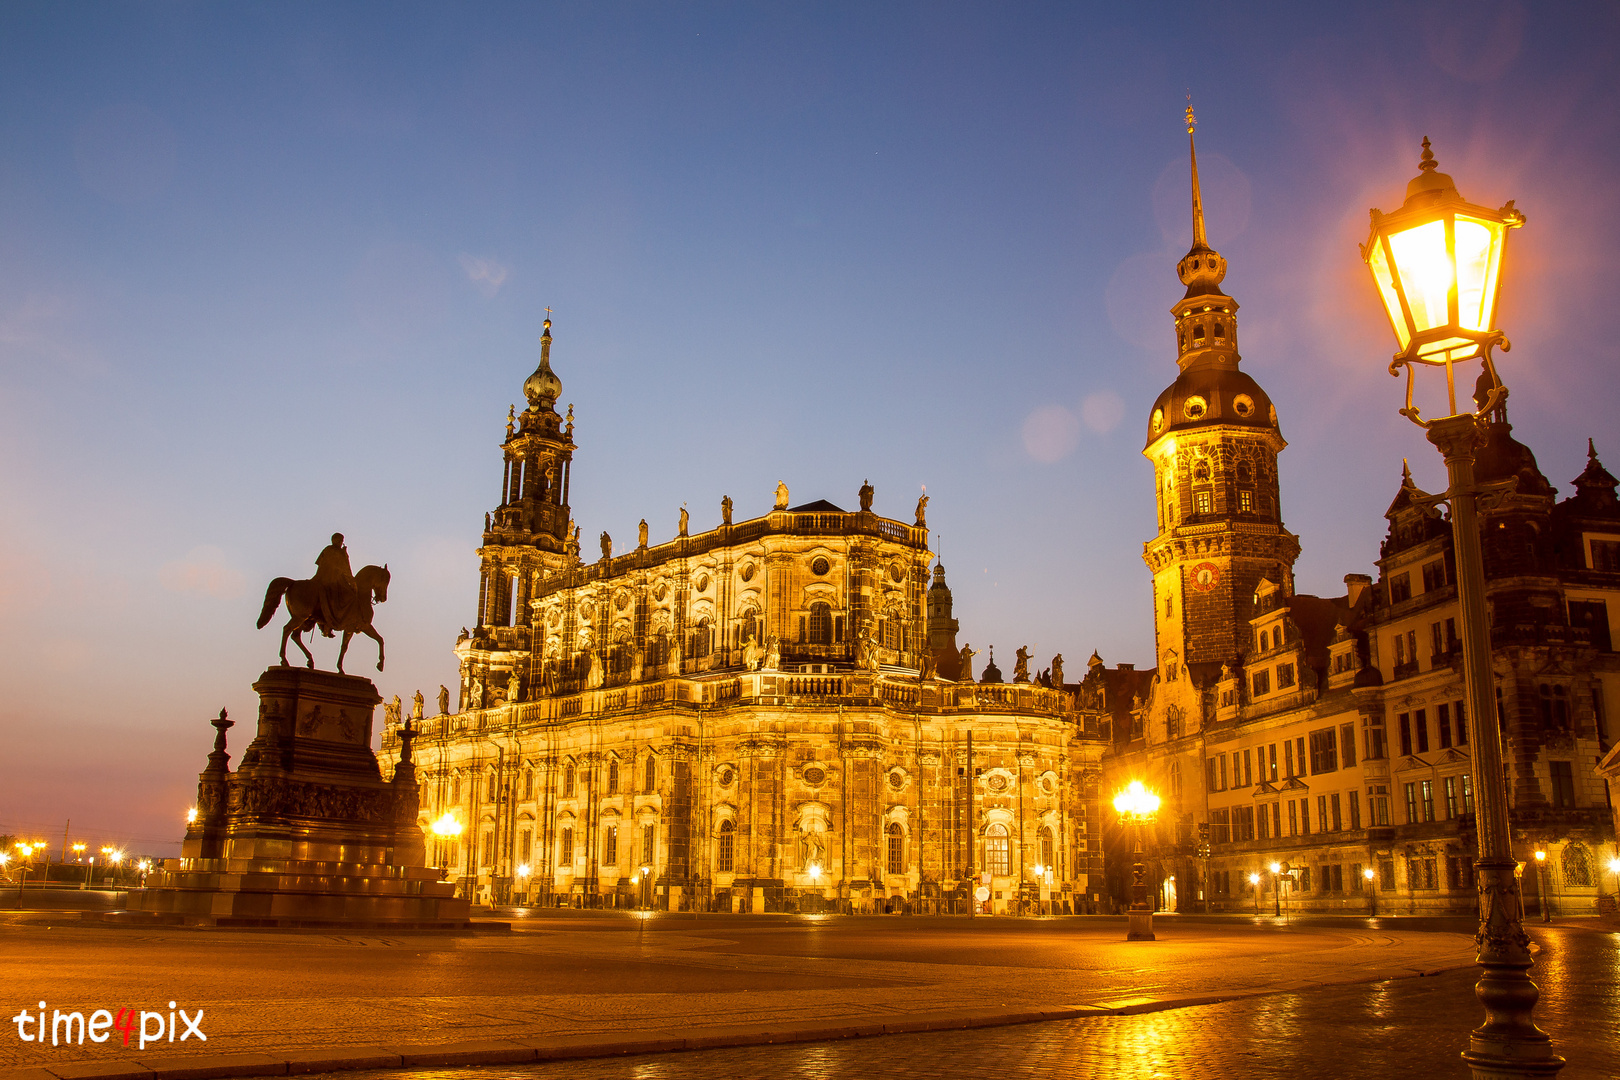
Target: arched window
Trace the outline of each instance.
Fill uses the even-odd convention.
[[[459,804],[461,800],[461,778],[459,773],[452,775],[450,801],[454,804]]]
[[[811,605],[809,619],[808,640],[810,644],[825,645],[832,643],[832,618],[830,604],[823,602],[816,602]]]
[[[574,845],[574,831],[572,827],[565,827],[560,831],[559,856],[559,862],[564,868],[572,869],[575,860]]]
[[[692,656],[697,660],[706,657],[710,654],[711,644],[711,628],[708,618],[703,618],[698,623],[693,638]]]
[[[619,787],[619,765],[617,759],[610,759],[607,772],[607,794],[617,794]]]
[[[618,863],[618,827],[615,823],[604,826],[601,865],[605,867],[616,867]]]
[[[1571,887],[1591,887],[1593,883],[1592,866],[1589,852],[1585,845],[1577,842],[1566,843],[1562,853],[1562,865],[1564,884]]]
[[[904,847],[904,834],[902,826],[898,822],[893,822],[888,825],[886,830],[887,844],[887,874],[903,874],[905,870]]]
[[[533,770],[529,768],[525,768],[523,776],[523,801],[530,801],[533,797],[533,785],[534,775]]]
[[[655,793],[657,789],[658,769],[656,757],[649,753],[645,761],[644,789],[647,794]]]
[[[1170,705],[1166,711],[1166,738],[1172,740],[1181,737],[1184,715],[1180,705]]]
[[[1052,828],[1048,826],[1044,826],[1039,830],[1040,858],[1041,863],[1049,873],[1055,872],[1054,866],[1055,860],[1055,846]]]
[[[716,862],[716,871],[720,873],[732,873],[734,864],[734,825],[729,819],[720,823],[717,841]]]
[[[563,791],[562,793],[564,797],[573,797],[575,794],[576,782],[576,772],[575,767],[571,762],[565,765],[563,772]]]
[[[985,835],[985,870],[993,875],[1005,876],[1010,874],[1010,841],[1007,828],[999,823],[993,823],[987,829]]]

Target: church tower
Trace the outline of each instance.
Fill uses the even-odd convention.
[[[498,506],[486,518],[479,555],[482,569],[474,634],[456,644],[462,663],[462,709],[487,707],[526,696],[531,651],[530,600],[540,582],[577,561],[578,547],[572,535],[568,495],[572,455],[574,450],[572,406],[564,419],[555,410],[562,384],[550,366],[551,320],[544,322],[539,366],[522,385],[529,406],[520,413],[510,410],[503,445],[504,467]]]
[[[1270,397],[1241,369],[1237,341],[1237,303],[1219,288],[1227,269],[1226,259],[1208,245],[1197,169],[1193,110],[1187,111],[1191,172],[1193,243],[1176,268],[1187,293],[1173,308],[1180,376],[1153,403],[1144,455],[1154,464],[1158,535],[1144,546],[1144,559],[1154,578],[1157,661],[1166,681],[1175,681],[1179,669],[1191,664],[1235,664],[1250,642],[1249,614],[1257,584],[1266,577],[1293,593],[1292,566],[1299,552],[1298,540],[1281,525],[1276,457],[1285,446]]]

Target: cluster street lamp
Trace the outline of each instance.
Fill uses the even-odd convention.
[[[1133,780],[1114,798],[1113,805],[1120,816],[1121,822],[1132,826],[1134,859],[1133,864],[1132,903],[1128,913],[1128,941],[1156,940],[1152,927],[1152,908],[1147,904],[1142,835],[1143,826],[1152,824],[1160,806],[1160,797],[1145,788],[1141,781]]]
[[[1373,208],[1369,240],[1361,249],[1400,347],[1389,367],[1392,376],[1407,368],[1407,402],[1401,413],[1420,426],[1442,455],[1448,470],[1449,489],[1438,497],[1411,490],[1414,501],[1450,504],[1463,651],[1463,672],[1478,790],[1476,882],[1480,893],[1477,961],[1482,970],[1475,992],[1486,1010],[1486,1021],[1473,1031],[1463,1058],[1476,1077],[1553,1076],[1565,1063],[1531,1017],[1540,991],[1527,975],[1532,962],[1522,922],[1522,899],[1515,875],[1502,774],[1501,740],[1495,717],[1477,505],[1480,497],[1512,485],[1475,483],[1475,452],[1483,444],[1490,416],[1502,407],[1507,394],[1492,361],[1491,349],[1510,345],[1493,325],[1506,235],[1526,221],[1511,201],[1496,211],[1466,202],[1437,164],[1425,137],[1419,175],[1408,184],[1404,205],[1387,215]],[[1418,366],[1444,369],[1449,415],[1425,420],[1413,399]],[[1455,366],[1477,363],[1481,369],[1473,392],[1477,411],[1458,411]]]

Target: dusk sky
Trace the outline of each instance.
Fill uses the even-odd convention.
[[[1182,294],[1173,266],[1190,244],[1185,95],[1194,94],[1211,243],[1228,258],[1245,368],[1270,392],[1290,446],[1280,459],[1284,523],[1302,539],[1298,590],[1338,596],[1345,573],[1371,573],[1405,456],[1426,489],[1444,488],[1440,457],[1398,412],[1403,388],[1385,369],[1395,346],[1358,253],[1371,207],[1398,207],[1426,134],[1466,199],[1493,207],[1514,198],[1529,224],[1511,237],[1501,311],[1510,419],[1562,496],[1583,466],[1588,436],[1620,472],[1612,271],[1620,248],[1620,8],[1613,4],[1164,5],[1018,4],[10,4],[0,14],[0,834],[121,843],[174,856],[220,706],[231,711],[233,763],[253,733],[255,677],[277,657],[278,631],[253,627],[269,579],[308,576],[331,531],[345,532],[354,566],[388,562],[394,583],[375,620],[389,647],[385,673],[363,640],[348,663],[389,696],[457,684],[452,642],[475,617],[479,531],[499,492],[505,416],[537,361],[541,320],[554,309],[553,363],[577,418],[571,502],[590,556],[603,529],[627,549],[645,516],[655,543],[671,537],[684,502],[695,532],[717,525],[724,494],[743,520],[768,511],[779,478],[797,503],[825,498],[849,509],[869,477],[880,513],[907,520],[923,487],[966,641],[1010,664],[1014,651],[1153,666],[1151,590],[1140,547],[1154,532],[1151,467],[1140,457],[1153,398],[1177,373],[1169,307]]]

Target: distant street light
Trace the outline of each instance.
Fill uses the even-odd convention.
[[[1141,781],[1133,780],[1114,799],[1113,804],[1122,822],[1132,826],[1134,841],[1132,903],[1128,916],[1127,940],[1156,940],[1152,927],[1153,912],[1147,903],[1145,875],[1146,870],[1143,858],[1142,827],[1153,823],[1161,803],[1159,796],[1145,788]]]
[[[1283,865],[1273,861],[1269,866],[1273,881],[1274,901],[1275,908],[1274,913],[1276,917],[1280,917],[1280,875],[1283,870]]]
[[[1260,873],[1251,873],[1248,878],[1254,898],[1255,913],[1257,917],[1259,910],[1258,904],[1260,891],[1259,886],[1261,879]]]
[[[1546,860],[1547,854],[1545,850],[1539,849],[1534,852],[1538,870],[1538,899],[1541,912],[1541,922],[1550,923],[1550,913],[1547,894]]]
[[[1412,491],[1413,501],[1427,507],[1449,502],[1456,570],[1458,621],[1463,632],[1463,679],[1478,794],[1476,875],[1480,904],[1477,996],[1486,1009],[1486,1021],[1473,1031],[1463,1058],[1477,1077],[1529,1077],[1555,1074],[1564,1064],[1532,1017],[1539,990],[1527,974],[1533,963],[1522,924],[1522,900],[1515,882],[1506,790],[1493,779],[1503,774],[1501,734],[1496,723],[1489,627],[1477,506],[1480,494],[1509,489],[1514,481],[1481,485],[1475,480],[1475,460],[1493,420],[1502,420],[1507,390],[1493,366],[1492,349],[1509,345],[1494,323],[1507,232],[1526,222],[1511,200],[1496,211],[1464,201],[1450,176],[1440,173],[1426,137],[1418,176],[1408,183],[1403,206],[1389,215],[1372,209],[1370,237],[1361,248],[1400,348],[1388,367],[1392,376],[1407,368],[1406,406],[1399,411],[1420,426],[1445,459],[1449,489],[1438,497]],[[1418,367],[1444,369],[1447,414],[1426,420],[1413,401]],[[1459,410],[1455,367],[1461,363],[1478,372],[1470,409]]]
[[[198,818],[198,809],[195,807],[191,807],[186,812],[186,820],[187,824],[194,824]]]
[[[1369,917],[1376,917],[1376,900],[1375,871],[1369,866],[1362,871],[1369,897]]]

